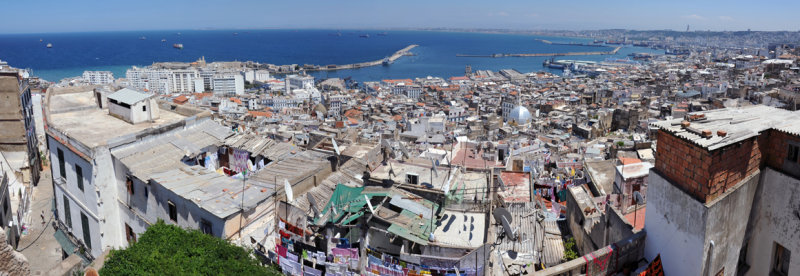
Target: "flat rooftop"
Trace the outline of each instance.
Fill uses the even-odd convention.
[[[137,124],[131,124],[108,114],[108,110],[96,108],[94,94],[89,87],[89,91],[69,93],[50,92],[55,94],[50,96],[48,102],[49,113],[47,120],[48,127],[56,129],[90,148],[106,145],[114,138],[140,132],[149,129],[154,129],[184,120],[188,117],[163,109],[159,110],[160,118],[150,122],[144,122]]]
[[[614,160],[605,160],[601,161],[588,161],[584,163],[590,178],[595,184],[605,194],[609,194],[613,192],[613,184],[615,177],[615,165]]]
[[[760,105],[736,108],[729,108],[707,111],[689,113],[689,116],[702,114],[702,118],[690,122],[688,129],[681,126],[682,118],[656,122],[651,125],[708,150],[713,150],[751,138],[768,129],[774,129],[796,135],[800,135],[800,111],[791,111]],[[701,132],[708,129],[713,134],[707,138],[701,136]],[[728,133],[724,136],[719,136],[717,132],[721,130]]]
[[[463,248],[476,248],[482,245],[486,232],[486,215],[483,213],[452,211],[446,210],[443,214],[442,218],[437,224],[434,234],[436,243],[443,245],[453,246]]]

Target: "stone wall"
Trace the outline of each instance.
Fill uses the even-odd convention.
[[[28,261],[23,254],[15,251],[10,245],[5,242],[7,240],[6,238],[5,231],[0,231],[0,274],[17,275],[30,275],[31,271]]]

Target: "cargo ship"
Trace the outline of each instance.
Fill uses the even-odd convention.
[[[179,49],[183,49],[184,48],[183,44],[177,43],[178,44],[173,44],[173,48]]]

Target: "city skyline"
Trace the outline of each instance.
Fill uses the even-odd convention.
[[[382,2],[354,1],[339,3],[316,1],[265,3],[247,0],[223,6],[214,5],[209,1],[175,1],[165,2],[145,1],[132,5],[124,5],[114,2],[86,1],[67,2],[43,1],[33,3],[7,3],[8,10],[35,10],[36,18],[32,20],[29,13],[11,13],[5,17],[6,23],[0,29],[0,34],[23,33],[58,33],[62,32],[221,29],[364,29],[425,28],[477,28],[523,30],[592,30],[597,29],[684,30],[688,24],[692,30],[731,31],[749,30],[770,31],[795,31],[800,29],[800,22],[793,21],[791,11],[800,8],[800,3],[761,2],[755,7],[742,1],[705,1],[701,2],[679,1],[644,3],[629,1],[602,2],[572,1],[567,4],[514,1],[491,3],[472,1],[440,1],[436,2],[408,1],[402,4]],[[23,22],[26,24],[7,24],[11,22]]]

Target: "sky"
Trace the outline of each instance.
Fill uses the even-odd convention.
[[[5,1],[1,6],[4,11],[0,19],[0,34],[66,32],[147,30],[224,29],[293,28],[342,29],[431,28],[488,28],[530,30],[590,30],[616,28],[643,30],[667,29],[684,30],[688,24],[692,30],[730,31],[743,30],[800,30],[800,21],[796,17],[796,11],[800,9],[800,1],[792,0],[777,1],[773,0],[752,1],[682,0],[577,0],[555,1],[523,0],[502,1],[444,0],[405,0],[397,1],[375,0],[301,0],[279,1],[249,0],[136,0],[132,1],[56,0]]]

